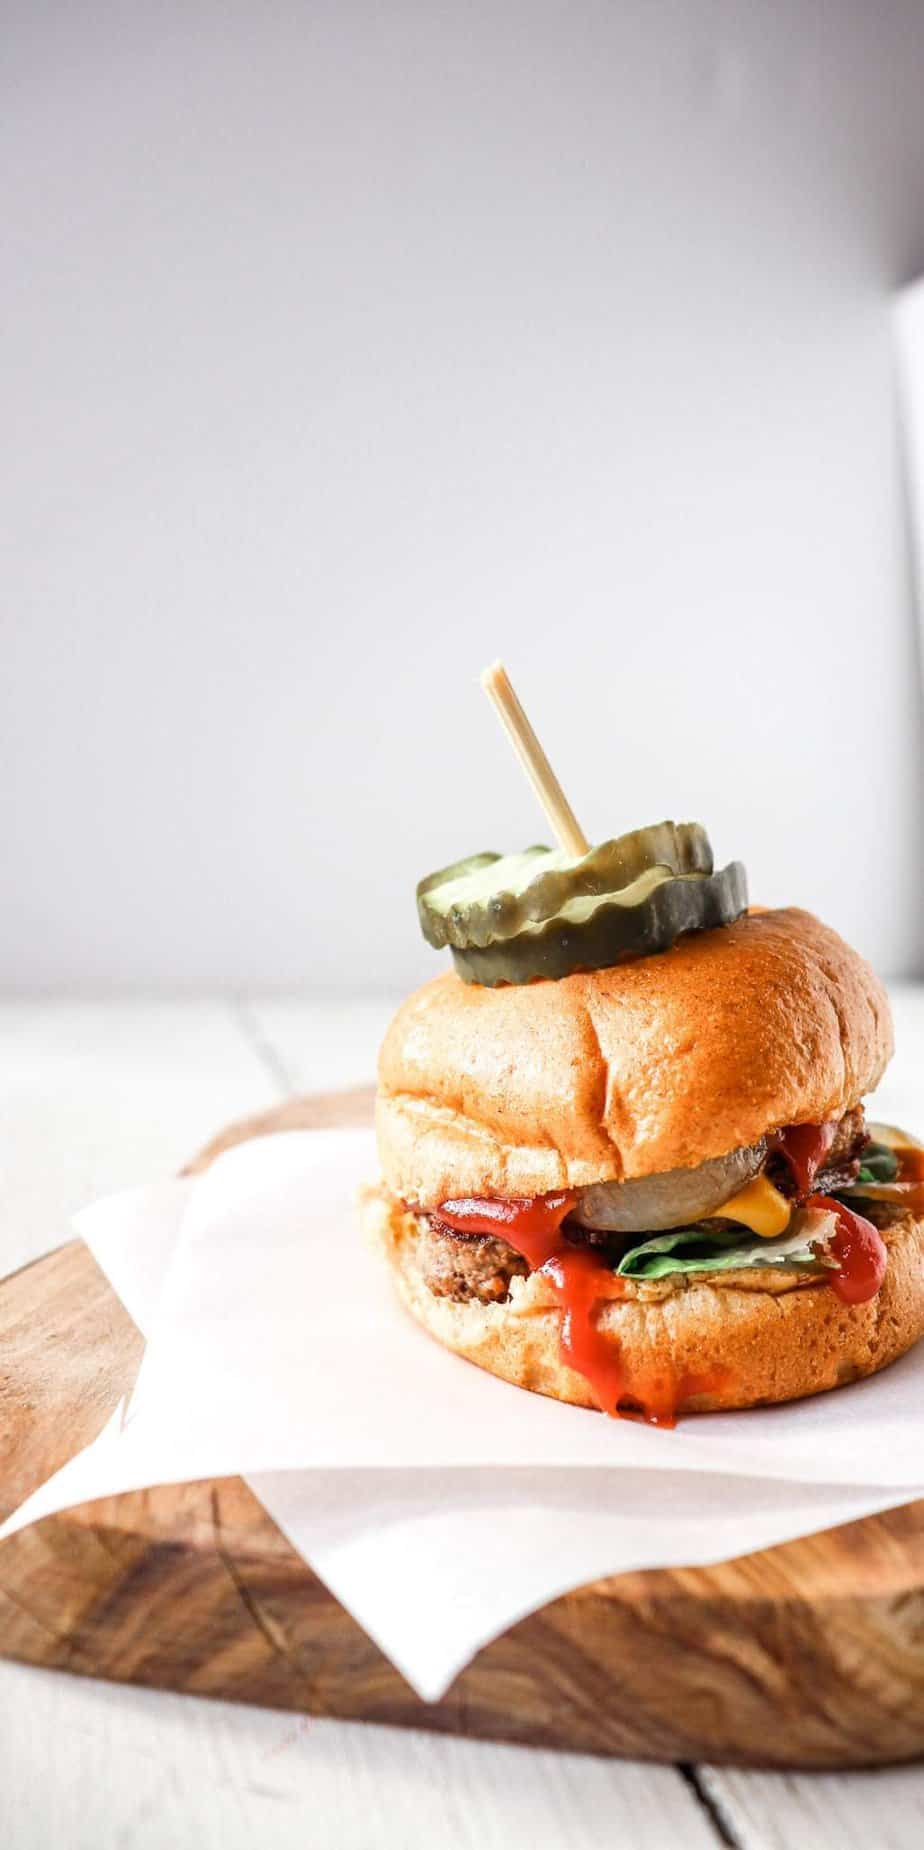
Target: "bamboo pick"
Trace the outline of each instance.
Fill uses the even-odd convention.
[[[498,660],[484,670],[480,677],[482,686],[495,707],[560,845],[575,860],[589,853],[590,844],[583,833],[544,751],[516,694],[503,663]]]

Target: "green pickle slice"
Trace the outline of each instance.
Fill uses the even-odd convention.
[[[665,822],[649,826],[591,848],[587,855],[575,861],[563,851],[537,846],[513,855],[479,854],[428,875],[417,887],[418,912],[424,937],[433,947],[466,950],[486,947],[517,936],[527,925],[548,921],[578,898],[610,895],[623,891],[643,874],[657,868],[676,875],[712,875],[713,858],[708,836],[700,824]]]
[[[578,970],[595,969],[668,949],[683,933],[730,924],[747,909],[745,868],[736,861],[716,873],[708,835],[699,824],[665,821],[600,844],[578,859],[540,845],[509,856],[484,853],[457,862],[423,879],[416,890],[422,934],[434,948],[450,947],[457,970],[466,981],[488,986],[560,978]]]
[[[682,934],[732,924],[747,908],[746,872],[741,862],[733,862],[717,873],[674,875],[669,868],[658,867],[647,870],[621,892],[570,900],[552,918],[525,926],[517,936],[482,947],[451,948],[456,970],[465,981],[491,987],[560,978],[578,971],[609,967],[633,957],[651,955],[668,950]]]

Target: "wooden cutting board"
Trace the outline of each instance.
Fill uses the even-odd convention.
[[[293,1551],[240,1479],[122,1495],[49,1519],[0,1545],[0,1653],[25,1661],[95,1676],[302,1711],[662,1761],[706,1760],[768,1766],[843,1768],[910,1759],[924,1753],[924,1503],[713,1567],[622,1575],[581,1588],[524,1621],[482,1652],[439,1704],[425,1705]],[[140,1357],[141,1339],[83,1245],[76,1241],[0,1283],[0,1516],[97,1433],[116,1402],[130,1388]],[[364,1091],[292,1102],[224,1132],[192,1167],[204,1166],[223,1147],[270,1130],[368,1123],[372,1093]]]

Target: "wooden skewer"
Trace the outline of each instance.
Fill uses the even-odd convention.
[[[575,860],[589,853],[590,844],[582,831],[543,749],[517,696],[502,661],[497,661],[481,672],[481,684],[494,705],[561,847]]]

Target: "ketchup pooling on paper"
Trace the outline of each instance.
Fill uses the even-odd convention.
[[[459,1233],[500,1237],[522,1254],[533,1271],[540,1270],[554,1291],[563,1311],[559,1349],[563,1361],[585,1379],[602,1410],[613,1416],[641,1418],[655,1425],[674,1426],[678,1404],[695,1394],[709,1392],[720,1386],[718,1376],[683,1374],[679,1379],[659,1370],[646,1377],[629,1377],[613,1337],[604,1337],[594,1317],[600,1302],[623,1296],[623,1283],[591,1247],[571,1245],[561,1233],[562,1224],[577,1199],[573,1192],[560,1192],[532,1198],[507,1199],[471,1198],[447,1201],[437,1210],[436,1219]]]

